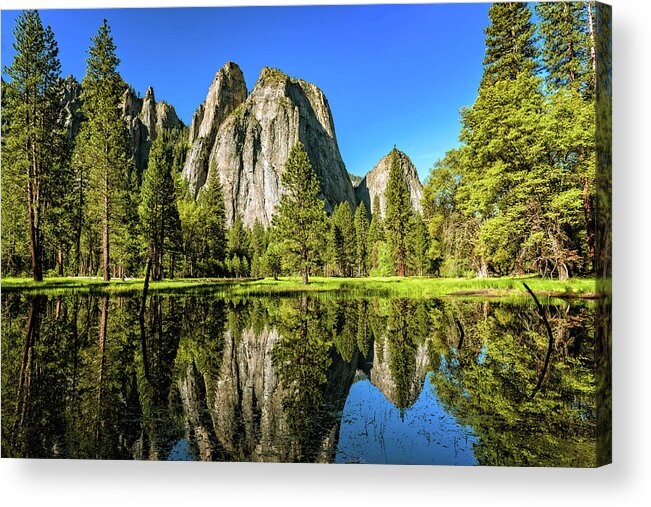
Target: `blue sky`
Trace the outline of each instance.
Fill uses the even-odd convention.
[[[429,5],[369,5],[347,6],[49,10],[41,10],[42,19],[53,28],[59,47],[63,74],[83,78],[88,43],[105,17],[109,21],[121,60],[120,71],[124,79],[143,95],[148,86],[153,86],[157,100],[170,102],[185,123],[189,123],[195,109],[204,99],[216,71],[227,61],[234,61],[242,68],[250,91],[253,87],[263,65],[277,67],[289,74],[314,83],[324,91],[332,109],[340,150],[349,172],[363,176],[395,145],[411,157],[423,181],[436,160],[458,144],[459,109],[474,102],[481,76],[484,51],[484,29],[488,23],[488,4],[433,4]],[[16,11],[2,11],[2,65],[9,65],[14,53],[12,46]]]

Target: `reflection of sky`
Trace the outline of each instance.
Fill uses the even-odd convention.
[[[367,379],[353,384],[344,407],[335,462],[410,464],[473,465],[477,463],[473,453],[473,445],[477,440],[470,428],[463,427],[439,404],[434,385],[430,381],[431,373],[428,375],[418,399],[411,407],[402,412],[383,396],[380,390]]]
[[[171,451],[167,459],[169,461],[191,461],[194,459],[188,447],[188,443],[185,438],[181,438],[174,446]]]

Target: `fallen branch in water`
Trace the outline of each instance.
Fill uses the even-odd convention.
[[[553,334],[544,309],[535,294],[526,283],[522,282],[525,288],[533,298],[537,306],[537,308],[547,330],[549,341],[548,349],[541,375],[536,386],[530,396],[532,400],[540,388],[544,379],[551,357],[553,346]]]

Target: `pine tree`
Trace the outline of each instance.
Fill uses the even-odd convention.
[[[406,273],[406,268],[408,244],[408,239],[412,222],[412,212],[410,197],[404,174],[400,165],[396,148],[391,153],[391,162],[389,178],[385,192],[386,207],[384,221],[385,237],[389,246],[394,265],[399,276],[404,277]]]
[[[571,87],[591,97],[593,90],[593,78],[590,58],[589,11],[587,2],[542,2],[536,4],[536,12],[540,18],[539,29],[542,39],[542,58],[544,69],[547,75],[546,80],[550,88],[554,90],[564,87]]]
[[[320,191],[319,184],[307,154],[299,141],[291,150],[281,180],[284,191],[272,221],[274,227],[282,244],[286,260],[288,264],[298,269],[301,274],[303,284],[307,284],[310,270],[318,261],[322,247],[325,230],[325,214],[323,208],[324,202],[318,198]]]
[[[506,2],[492,4],[488,11],[491,23],[486,29],[486,54],[484,60],[484,73],[481,86],[505,79],[514,79],[522,72],[534,73],[536,66],[535,60],[537,53],[533,38],[535,27],[531,21],[531,12],[526,2]]]
[[[369,225],[366,207],[363,201],[361,202],[356,209],[354,219],[355,236],[356,242],[355,255],[357,274],[357,276],[366,276],[367,272],[368,258],[368,235]]]
[[[423,276],[429,271],[428,266],[428,255],[429,245],[427,228],[420,213],[414,213],[412,217],[412,225],[411,227],[412,233],[409,238],[409,266],[412,273],[418,276]]]
[[[381,211],[379,196],[376,195],[373,200],[371,219],[368,231],[368,260],[370,269],[377,269],[379,265],[379,248],[384,239],[384,230]]]
[[[160,280],[163,276],[163,260],[168,248],[173,249],[178,243],[180,225],[179,214],[177,209],[175,188],[171,173],[172,160],[170,151],[166,145],[166,134],[157,136],[152,144],[149,156],[148,165],[144,173],[141,191],[141,203],[139,209],[141,227],[147,248],[148,257],[152,262],[152,280]]]
[[[334,247],[334,256],[341,276],[351,276],[356,256],[356,241],[353,215],[350,206],[346,200],[336,207],[331,218],[332,230],[332,236],[331,240]]]
[[[541,168],[539,163],[544,147],[540,124],[543,112],[543,99],[540,89],[540,82],[534,74],[536,53],[533,44],[533,26],[530,22],[530,12],[527,4],[511,3],[492,4],[489,10],[491,24],[486,30],[486,57],[484,61],[484,75],[477,99],[472,107],[463,111],[461,139],[465,144],[461,151],[463,178],[459,191],[463,211],[479,223],[480,232],[473,256],[479,259],[477,270],[479,276],[488,276],[489,266],[500,275],[509,272],[519,262],[528,229],[526,222],[533,202],[528,198],[537,195],[538,176],[534,176],[532,168]]]
[[[262,264],[262,260],[267,248],[267,235],[264,227],[260,221],[256,220],[251,230],[250,246],[251,262],[251,276],[261,276],[264,271]]]
[[[43,27],[38,11],[24,11],[18,18],[14,32],[15,40],[13,44],[16,54],[12,64],[4,70],[11,80],[3,85],[3,145],[2,156],[4,197],[9,207],[3,206],[3,226],[7,225],[6,218],[16,217],[20,223],[24,223],[17,211],[24,207],[27,217],[27,228],[32,272],[35,282],[43,279],[43,252],[44,230],[47,226],[48,210],[61,205],[59,190],[69,182],[62,180],[66,158],[64,153],[65,139],[60,122],[60,104],[61,83],[57,44],[51,27]],[[51,226],[55,225],[56,214],[52,215]],[[7,246],[3,227],[3,247]],[[9,236],[15,243],[16,239],[13,234]],[[9,244],[10,251],[17,251]],[[7,230],[12,231],[12,223]],[[24,195],[15,195],[19,191]]]
[[[228,249],[231,256],[235,255],[240,259],[244,259],[250,257],[249,246],[250,241],[246,229],[242,220],[239,216],[236,216],[228,233]]]
[[[130,151],[125,123],[122,118],[119,105],[125,85],[117,70],[119,63],[108,23],[105,19],[97,34],[92,39],[88,54],[86,74],[82,82],[85,120],[82,126],[77,151],[82,165],[88,168],[87,216],[97,219],[102,240],[103,280],[109,280],[113,270],[111,260],[111,246],[113,241],[120,242],[116,235],[126,230],[124,220],[126,207],[129,203],[128,180],[131,173]]]
[[[201,233],[204,239],[204,250],[201,257],[206,265],[209,275],[213,276],[223,271],[223,264],[226,258],[227,248],[225,204],[223,192],[219,174],[214,167],[209,173],[206,185],[202,188],[198,198],[198,203],[201,209],[200,221],[201,227]]]
[[[595,149],[594,142],[588,139],[594,139],[594,121],[584,122],[585,114],[594,115],[595,84],[594,77],[594,43],[592,2],[568,2],[564,3],[540,3],[535,6],[540,19],[539,29],[542,36],[542,53],[546,77],[547,88],[554,93],[551,99],[553,109],[551,117],[559,122],[556,130],[550,129],[556,145],[566,147],[559,155],[558,163],[562,164],[567,172],[572,172],[577,178],[577,185],[581,190],[583,224],[590,259],[594,258],[594,213]]]

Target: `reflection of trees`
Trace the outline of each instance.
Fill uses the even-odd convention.
[[[427,309],[427,303],[406,299],[396,299],[387,301],[386,317],[376,316],[372,319],[376,323],[372,326],[375,338],[375,358],[371,374],[371,380],[395,406],[402,410],[412,405],[420,394],[428,367],[426,339],[430,331],[430,320]]]
[[[474,320],[470,320],[467,312],[457,319],[463,323],[466,336],[482,336],[483,344],[478,352],[472,338],[468,347],[458,351],[453,345],[444,353],[441,366],[433,378],[439,397],[461,423],[471,426],[480,441],[475,451],[479,463],[487,465],[531,465],[564,466],[591,465],[594,459],[594,411],[593,398],[594,380],[590,360],[592,352],[586,336],[591,314],[584,308],[568,307],[549,307],[555,340],[553,359],[540,390],[532,400],[531,395],[541,375],[547,350],[547,334],[538,314],[532,306],[493,305],[488,309],[475,304]],[[448,318],[447,335],[458,335],[452,320]]]
[[[159,296],[151,296],[146,307],[144,334],[139,340],[140,348],[136,348],[134,356],[138,393],[138,400],[141,412],[142,430],[140,448],[142,452],[141,458],[160,459],[166,457],[179,434],[171,420],[171,392],[173,369],[178,348],[181,331],[181,303],[175,298],[163,298]],[[134,339],[133,344],[138,342]]]
[[[287,425],[291,433],[297,439],[293,442],[292,459],[298,461],[309,460],[310,450],[306,448],[318,422],[316,417],[323,400],[323,392],[327,379],[327,372],[332,362],[329,352],[332,345],[324,320],[324,308],[315,301],[304,297],[299,300],[286,300],[281,306],[278,325],[282,337],[273,350],[273,363],[283,389],[282,403]]]
[[[330,461],[337,446],[340,415],[357,370],[363,370],[392,403],[404,410],[418,398],[426,372],[434,368],[433,383],[444,406],[480,438],[475,451],[480,464],[572,465],[593,463],[595,426],[592,310],[585,306],[552,306],[547,308],[554,337],[552,360],[540,390],[532,400],[530,395],[541,375],[547,350],[547,334],[534,307],[444,300],[434,301],[322,298],[282,299],[229,299],[186,296],[148,297],[141,331],[139,320],[140,298],[82,296],[30,297],[10,294],[2,300],[2,451],[5,456],[166,459],[181,440],[187,444],[187,452],[195,458],[214,460]]]

